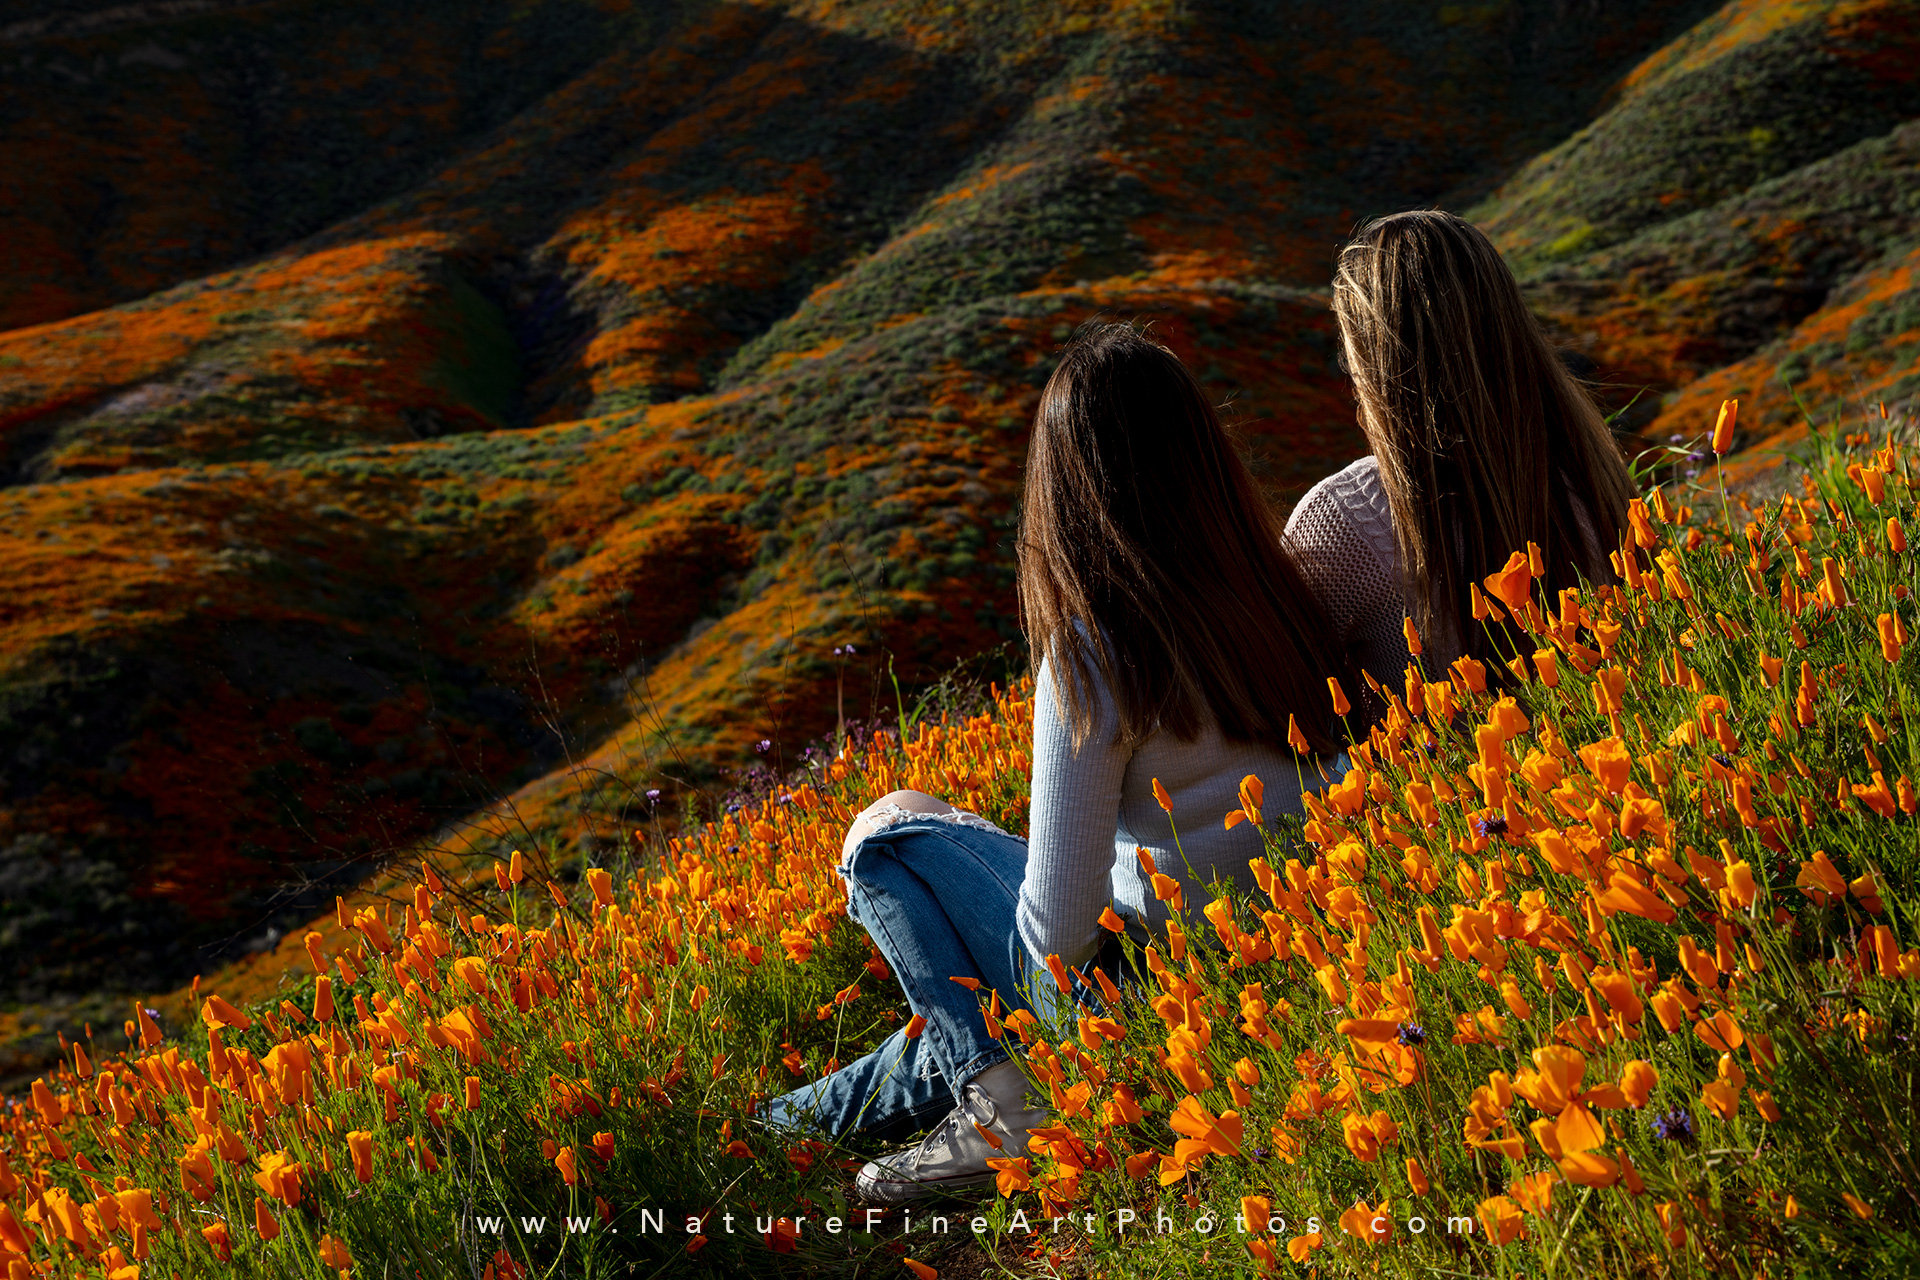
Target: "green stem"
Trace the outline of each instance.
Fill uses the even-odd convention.
[[[1592,1194],[1593,1189],[1590,1185],[1583,1192],[1581,1199],[1556,1245],[1555,1250],[1545,1269],[1550,1274],[1557,1264],[1574,1227],[1579,1220]]]

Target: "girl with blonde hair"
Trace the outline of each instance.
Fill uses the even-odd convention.
[[[1332,290],[1342,366],[1350,376],[1370,454],[1313,487],[1294,509],[1286,529],[1298,564],[1331,615],[1339,643],[1362,669],[1385,685],[1398,686],[1410,657],[1401,627],[1411,617],[1435,671],[1461,656],[1490,659],[1489,637],[1466,616],[1470,589],[1531,543],[1543,548],[1550,591],[1610,577],[1609,553],[1617,547],[1634,487],[1623,457],[1593,399],[1567,369],[1529,309],[1496,247],[1473,225],[1442,211],[1410,211],[1371,221],[1340,253]],[[1385,710],[1377,698],[1359,689],[1373,715]]]

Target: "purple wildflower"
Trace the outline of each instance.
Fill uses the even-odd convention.
[[[1400,1044],[1411,1047],[1422,1045],[1427,1037],[1423,1027],[1415,1023],[1408,1022],[1400,1024],[1397,1037]]]
[[[1691,1142],[1695,1136],[1693,1123],[1689,1114],[1684,1108],[1676,1106],[1654,1118],[1651,1124],[1654,1134],[1659,1138],[1682,1142]]]

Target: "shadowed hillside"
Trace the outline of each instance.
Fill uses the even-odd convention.
[[[1531,286],[1538,305],[1617,383],[1688,392],[1642,405],[1649,436],[1694,432],[1723,397],[1741,396],[1748,440],[1794,427],[1800,415],[1790,383],[1816,418],[1829,422],[1843,400],[1901,400],[1914,393],[1910,254],[1920,242],[1920,136],[1911,122],[1919,112],[1920,9],[1910,3],[1772,4],[1746,0],[1727,5],[1625,76],[1609,109],[1565,141],[1531,161],[1470,215],[1483,224]]]
[[[110,4],[105,0],[16,3],[0,11],[0,329],[45,322],[142,296],[284,245],[419,182],[448,158],[592,66],[608,41],[648,36],[673,24],[678,6],[668,1],[635,6],[579,0],[409,4],[403,21],[390,7],[358,0],[180,0]]]
[[[1059,343],[1089,317],[1147,318],[1226,402],[1261,479],[1282,502],[1360,450],[1323,300],[1334,247],[1359,218],[1424,203],[1474,203],[1548,315],[1618,392],[1678,393],[1648,431],[1697,431],[1710,402],[1738,393],[1752,438],[1790,426],[1777,371],[1825,396],[1912,393],[1913,5],[1888,3],[1361,5],[1105,2],[550,3],[421,7],[400,30],[375,7],[283,4],[5,10],[0,146],[0,549],[0,951],[15,1001],[181,981],[206,963],[205,943],[270,943],[380,855],[434,836],[491,853],[539,833],[564,857],[587,857],[653,810],[722,781],[768,738],[779,760],[835,725],[839,644],[856,643],[847,710],[865,716],[892,663],[907,689],[1017,633],[1009,583],[1024,430]]]

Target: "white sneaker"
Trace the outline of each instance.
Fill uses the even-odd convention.
[[[989,1158],[1024,1156],[1029,1146],[1029,1130],[1046,1125],[1047,1110],[1032,1105],[1025,1078],[1017,1064],[1006,1062],[991,1068],[963,1086],[960,1103],[918,1145],[872,1160],[859,1171],[855,1183],[857,1193],[870,1203],[899,1204],[941,1193],[991,1184],[998,1175],[986,1162]],[[996,1148],[982,1136],[976,1124],[1000,1138],[1001,1146]]]

